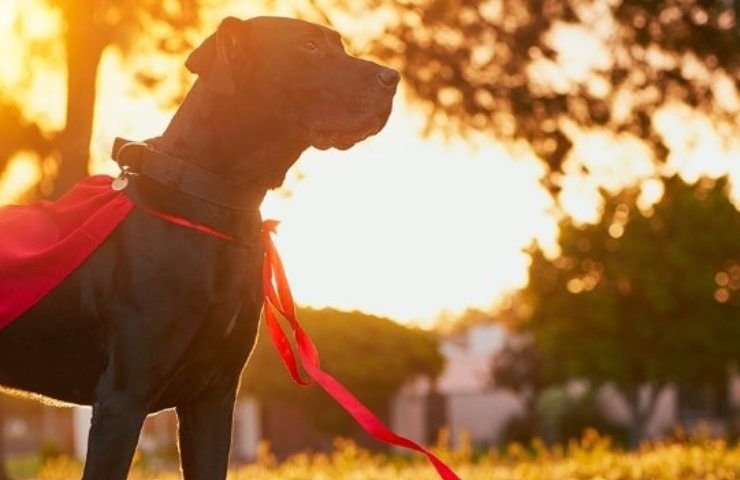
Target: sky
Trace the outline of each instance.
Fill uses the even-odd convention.
[[[424,121],[422,112],[408,104],[402,91],[396,98],[393,113],[383,132],[346,152],[308,150],[290,172],[283,188],[270,193],[263,205],[263,216],[282,221],[276,242],[283,257],[297,302],[309,306],[354,309],[403,321],[428,325],[441,315],[454,316],[468,308],[491,309],[507,293],[526,284],[529,257],[522,251],[536,239],[546,248],[555,252],[557,228],[553,201],[539,185],[545,169],[527,150],[514,152],[484,136],[467,143],[420,136]],[[643,183],[647,205],[661,197],[649,151],[635,138],[615,138],[606,132],[577,132],[580,139],[572,155],[586,161],[594,175],[580,177],[577,161],[567,162],[561,204],[579,221],[595,220],[599,213],[598,183],[615,190],[630,182]],[[92,147],[92,172],[117,173],[108,153],[115,135],[141,140],[162,133],[172,113],[150,92],[135,86],[130,67],[115,50],[107,50],[101,63]],[[33,42],[19,43],[8,20],[20,12],[21,0],[4,0],[0,5],[0,46],[6,54],[0,65],[0,95],[10,93],[22,100],[29,117],[40,121],[52,131],[63,125],[65,89],[62,51],[52,46],[40,60],[33,60]],[[708,120],[675,105],[661,113],[657,119],[672,150],[666,170],[681,171],[689,180],[707,172],[717,174],[733,170],[740,179],[740,145],[723,142]],[[26,39],[44,40],[59,34],[60,19],[41,7],[39,0],[27,0],[23,10]],[[9,202],[37,173],[31,163],[21,156],[11,165],[11,173],[0,186],[0,203]],[[260,12],[237,1],[225,12],[213,13],[212,24],[226,12],[246,17]],[[156,63],[165,73],[182,71],[182,57]],[[600,57],[598,45],[588,50],[595,60]],[[13,85],[26,81],[29,88],[12,90]],[[570,31],[574,38],[583,45],[583,37]]]

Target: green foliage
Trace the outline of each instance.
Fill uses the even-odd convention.
[[[608,436],[617,444],[624,446],[628,445],[629,439],[629,430],[625,427],[618,426],[608,421],[598,407],[593,394],[589,393],[582,398],[571,400],[567,405],[560,422],[560,433],[563,441],[581,438],[590,430],[595,430],[601,435]]]
[[[514,335],[507,338],[501,349],[494,358],[492,366],[492,377],[496,385],[509,388],[515,391],[525,393],[529,392],[535,393],[544,385],[541,377],[542,367],[542,359],[531,335]]]
[[[298,314],[301,323],[314,340],[321,355],[322,366],[379,415],[383,415],[392,397],[406,380],[416,375],[436,376],[442,369],[443,361],[435,339],[431,333],[403,326],[389,320],[356,312],[345,312],[329,309],[299,309]],[[322,431],[347,434],[355,424],[344,411],[318,387],[304,389],[293,383],[271,341],[266,328],[261,328],[256,348],[243,375],[241,392],[251,394],[265,402],[277,400],[289,403],[297,408]]]
[[[690,187],[676,177],[667,180],[663,200],[643,213],[636,206],[637,192],[629,192],[609,199],[602,220],[596,225],[577,226],[568,220],[561,225],[560,243],[563,253],[557,258],[548,260],[540,249],[534,249],[529,284],[523,292],[523,299],[531,306],[531,316],[520,326],[533,333],[544,360],[544,377],[550,382],[558,382],[571,377],[583,377],[596,381],[612,380],[623,386],[630,387],[649,381],[663,382],[674,381],[687,385],[720,386],[726,382],[729,364],[740,359],[740,253],[740,215],[726,196],[726,180],[713,181],[705,179]]]
[[[714,83],[721,75],[727,79],[728,92],[737,92],[740,81],[740,33],[737,2],[709,0],[665,1],[621,0],[608,2],[597,0],[410,0],[402,2],[333,0],[335,4],[365,16],[374,8],[392,18],[383,34],[371,39],[373,53],[401,70],[409,94],[428,111],[429,127],[460,133],[478,131],[489,132],[498,139],[525,140],[554,172],[559,172],[575,140],[569,125],[604,128],[616,133],[628,133],[649,144],[658,159],[665,159],[668,150],[653,123],[656,110],[670,102],[682,102],[728,124],[731,135],[740,111],[725,99]],[[590,55],[594,39],[599,49],[597,55]]]

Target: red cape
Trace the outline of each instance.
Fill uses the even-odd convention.
[[[133,208],[133,203],[121,192],[114,191],[111,187],[112,177],[101,175],[88,178],[79,183],[57,202],[42,201],[31,205],[0,207],[0,293],[0,329],[5,327],[39,301],[89,257]]]

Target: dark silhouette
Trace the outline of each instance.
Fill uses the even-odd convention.
[[[337,32],[298,20],[264,17],[245,21],[229,18],[188,58],[187,67],[200,76],[164,134],[142,149],[174,157],[172,165],[186,166],[181,189],[177,183],[163,184],[148,177],[146,163],[138,176],[131,176],[125,194],[141,207],[174,214],[233,236],[234,243],[165,221],[136,208],[88,259],[32,308],[0,332],[0,384],[70,402],[93,405],[93,416],[84,479],[125,479],[146,414],[175,406],[180,420],[180,445],[184,477],[188,480],[212,480],[226,477],[233,406],[240,374],[254,343],[262,304],[261,272],[262,258],[259,206],[267,190],[280,185],[287,170],[307,147],[345,149],[382,129],[388,117],[399,76],[395,71],[346,54]],[[249,199],[237,210],[212,201],[220,191],[203,191],[198,199],[183,187],[206,176],[187,176],[194,168],[220,178],[223,190],[240,190]]]
[[[546,178],[546,184],[554,190],[564,161],[575,139],[566,128],[568,122],[587,128],[595,127],[633,135],[648,143],[660,163],[669,152],[653,123],[656,110],[671,102],[684,103],[711,116],[719,124],[726,125],[725,134],[734,136],[740,110],[726,100],[715,82],[722,77],[729,92],[737,93],[740,86],[740,2],[711,0],[669,1],[623,0],[615,2],[568,0],[518,0],[484,1],[415,0],[404,2],[334,0],[328,4],[358,12],[390,7],[396,14],[382,36],[367,39],[373,53],[400,70],[410,95],[428,112],[429,128],[464,135],[472,131],[488,132],[497,139],[524,140],[554,173]],[[596,36],[603,44],[604,52],[584,77],[570,76],[561,68],[582,60],[583,41],[571,41],[560,48],[553,44],[553,31],[573,26]],[[546,64],[567,79],[556,83],[532,66]],[[326,2],[311,2],[326,7],[324,15],[332,17]]]

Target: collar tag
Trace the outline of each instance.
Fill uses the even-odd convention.
[[[128,180],[126,171],[124,169],[118,177],[113,180],[111,186],[114,191],[121,191],[126,188],[128,184]]]

